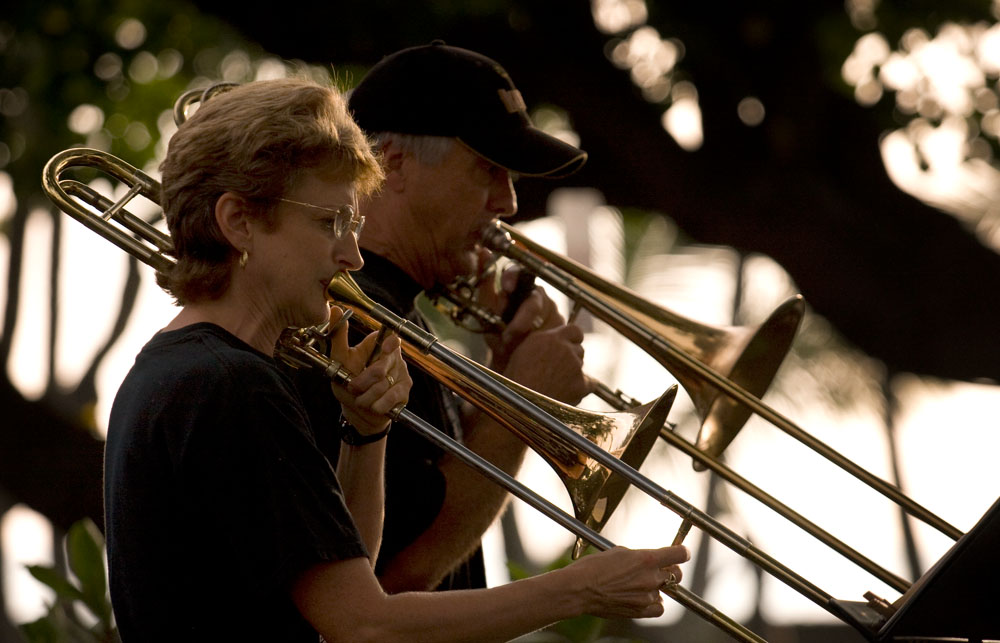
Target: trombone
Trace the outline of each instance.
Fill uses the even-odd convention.
[[[547,443],[537,446],[548,460],[559,460],[585,480],[580,489],[596,489],[598,506],[609,507],[613,494],[624,492],[627,482],[658,490],[664,504],[694,521],[700,527],[723,537],[732,548],[768,563],[798,584],[809,584],[723,526],[680,499],[639,475],[632,467],[553,417],[552,413],[574,415],[588,419],[598,415],[572,408],[534,393],[534,402],[548,404],[545,410],[521,396],[509,381],[440,345],[434,336],[398,317],[368,299],[347,274],[339,274],[330,284],[327,294],[339,304],[343,303],[370,328],[392,327],[410,347],[406,353],[422,368],[432,370],[453,386],[467,385],[469,390],[458,391],[506,426],[520,426],[518,434],[540,430]],[[42,181],[45,192],[61,210],[156,270],[168,270],[173,264],[171,238],[124,208],[127,203],[139,195],[159,204],[159,182],[114,156],[96,149],[76,148],[55,154],[44,167]],[[605,550],[615,546],[584,520],[601,527],[611,511],[589,512],[583,518],[570,516],[400,405],[391,411],[390,416],[435,443],[596,548]],[[338,363],[320,354],[313,345],[321,332],[315,329],[286,329],[275,353],[290,366],[319,369],[337,383],[347,383],[351,375]],[[765,641],[679,584],[669,582],[660,589],[685,607],[742,642],[761,643]],[[596,433],[614,433],[610,428],[631,425],[631,434],[649,433],[663,425],[676,391],[676,384],[657,400],[639,410],[596,422]],[[61,176],[71,167],[93,167],[104,171],[130,187],[124,197],[113,202],[83,183]],[[627,439],[617,446],[624,458],[628,452]],[[832,600],[815,588],[819,600]],[[543,452],[549,448],[562,452],[560,456]]]
[[[740,335],[746,335],[746,329],[719,329],[687,320],[603,279],[585,267],[534,242],[508,224],[496,220],[484,235],[484,246],[513,260],[569,297],[575,306],[584,308],[641,348],[673,373],[692,398],[703,422],[694,447],[706,457],[695,459],[696,469],[708,467],[734,438],[752,411],[885,496],[915,517],[956,541],[962,532],[900,492],[898,488],[872,474],[808,433],[759,399],[787,351],[787,347],[772,357],[760,354],[768,343],[755,344],[759,329],[749,343]],[[801,317],[804,303],[799,295],[781,304],[760,328],[795,329]],[[746,364],[761,357],[761,364],[774,366],[764,382]],[[734,358],[731,354],[731,345],[739,348]]]
[[[672,371],[690,396],[703,423],[696,444],[675,433],[669,424],[660,428],[659,437],[692,458],[695,470],[709,469],[892,588],[903,594],[911,583],[863,555],[731,469],[718,457],[750,417],[750,409],[764,407],[758,398],[767,390],[791,344],[805,310],[802,296],[791,297],[776,308],[764,322],[754,327],[712,327],[684,318],[607,281],[574,261],[547,250],[504,222],[496,221],[484,236],[484,245],[498,256],[505,256],[522,266],[528,275],[541,277],[570,298],[574,306],[571,319],[583,308],[605,321]],[[440,310],[458,324],[472,318],[486,328],[502,329],[503,319],[475,304],[471,283],[460,281],[456,286],[431,294]],[[955,540],[963,534],[880,480],[796,427],[795,432],[821,453],[867,482],[872,480],[885,494]],[[630,397],[602,384],[598,396],[620,411],[633,406]],[[679,539],[692,524],[683,522]],[[718,395],[720,390],[733,398]],[[770,417],[778,414],[768,408]]]

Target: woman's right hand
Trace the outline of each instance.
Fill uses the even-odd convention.
[[[333,386],[333,391],[341,405],[345,419],[363,435],[373,434],[384,430],[390,421],[388,413],[397,406],[406,404],[412,382],[402,357],[400,339],[393,334],[384,338],[376,358],[366,365],[374,349],[378,333],[373,332],[355,346],[348,346],[348,323],[342,323],[330,338],[330,357],[343,364],[348,371],[355,374],[347,387]],[[343,315],[343,311],[334,306],[331,310],[331,325],[335,325]]]
[[[564,569],[571,577],[569,589],[578,591],[583,603],[583,612],[604,618],[639,618],[656,617],[663,613],[662,595],[659,590],[665,584],[679,582],[682,576],[679,564],[688,561],[691,555],[685,546],[672,546],[658,549],[630,549],[618,547],[582,558]]]

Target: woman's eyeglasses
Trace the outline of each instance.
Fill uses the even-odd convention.
[[[350,231],[357,241],[365,222],[365,217],[357,213],[354,206],[349,204],[342,205],[335,208],[330,208],[279,197],[279,201],[320,210],[332,215],[332,230],[337,239],[341,239]]]

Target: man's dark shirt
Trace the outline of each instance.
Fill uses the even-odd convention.
[[[423,438],[402,426],[396,426],[387,437],[385,520],[381,547],[377,560],[376,574],[381,573],[387,563],[428,528],[440,511],[445,497],[445,478],[436,465],[444,453]],[[422,326],[426,325],[415,309],[415,300],[422,288],[396,265],[378,255],[362,250],[365,266],[351,275],[368,296],[394,313]],[[454,438],[461,434],[456,402],[453,395],[411,364],[408,368],[413,383],[406,408]],[[339,415],[339,407],[324,377],[302,373],[294,377],[315,426],[330,426]],[[437,590],[486,587],[485,571],[481,549],[477,549],[472,556],[444,579]],[[332,441],[320,444],[334,462],[339,443]],[[356,343],[367,331],[361,332],[359,322],[351,322],[353,331],[361,333],[352,336],[351,343]]]
[[[274,361],[214,324],[200,323],[156,335],[143,348],[117,394],[110,417],[105,466],[105,501],[111,596],[123,642],[260,640],[316,643],[318,634],[300,615],[291,598],[291,585],[306,568],[321,562],[368,556],[346,504],[331,464],[320,451],[294,386]]]

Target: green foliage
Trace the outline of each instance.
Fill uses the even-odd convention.
[[[66,576],[56,567],[28,566],[32,576],[55,592],[55,600],[44,617],[20,627],[29,643],[113,643],[119,640],[114,623],[105,568],[103,536],[91,520],[85,519],[73,524],[66,537],[67,558],[73,577]]]
[[[52,155],[71,146],[85,145],[108,151],[141,168],[155,157],[164,132],[160,128],[177,97],[188,88],[219,80],[226,71],[237,81],[250,80],[253,69],[231,53],[239,50],[247,60],[261,53],[221,21],[201,14],[193,5],[175,0],[158,3],[142,3],[130,0],[81,0],[56,2],[14,3],[0,20],[0,170],[10,173],[19,206],[47,203],[40,191],[41,168]],[[92,116],[71,129],[71,114],[83,104]]]

